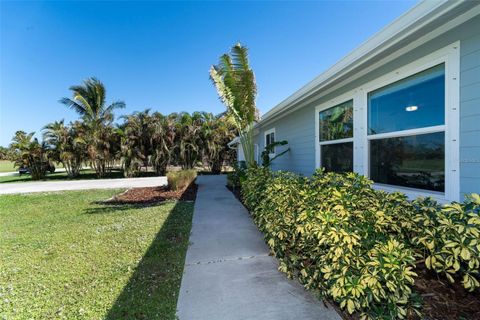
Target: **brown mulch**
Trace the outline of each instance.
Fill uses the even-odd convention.
[[[414,291],[422,295],[423,303],[422,313],[424,318],[431,319],[445,320],[462,319],[480,319],[480,289],[473,292],[468,292],[461,284],[459,280],[452,284],[445,279],[441,278],[431,271],[427,270],[424,266],[418,266],[416,270],[418,277],[415,281],[414,287]]]
[[[194,183],[191,183],[185,190],[174,191],[165,186],[157,187],[132,188],[123,193],[116,196],[104,202],[108,204],[126,204],[145,205],[149,205],[169,200],[188,201],[195,201],[198,186]]]

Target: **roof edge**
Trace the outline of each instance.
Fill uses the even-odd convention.
[[[454,1],[443,0],[439,1],[422,1],[406,12],[368,39],[355,49],[341,59],[331,67],[312,80],[288,97],[267,112],[257,124],[260,124],[270,120],[282,111],[286,109],[308,95],[312,91],[316,92],[327,85],[357,64],[364,63],[367,58],[371,55],[382,51],[390,47],[402,39],[409,34],[418,30],[418,28],[410,28],[418,22],[424,20],[422,26],[436,19],[443,14],[462,4],[462,1]]]

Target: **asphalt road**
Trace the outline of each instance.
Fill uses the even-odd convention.
[[[55,181],[33,182],[7,183],[0,184],[0,194],[32,193],[37,192],[46,192],[70,190],[104,189],[145,187],[150,187],[167,185],[167,177],[147,177],[145,178],[135,178],[113,179],[78,180],[74,181]]]

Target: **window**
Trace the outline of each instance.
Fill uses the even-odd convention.
[[[426,190],[444,192],[445,188],[445,65],[441,64],[368,93],[368,130],[369,150],[369,166],[370,178],[375,182]]]
[[[353,171],[353,100],[348,101],[319,112],[319,121],[318,125],[319,131],[320,157],[320,166],[325,168],[326,171],[341,172]]]
[[[266,147],[271,144],[275,142],[275,128],[272,128],[272,129],[265,131],[265,146],[263,147]],[[274,149],[270,154],[271,157],[275,156],[275,147]]]

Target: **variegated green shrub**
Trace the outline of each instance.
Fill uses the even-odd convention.
[[[312,178],[304,178],[291,173],[275,172],[262,168],[248,169],[246,181],[242,186],[244,200],[272,250],[280,262],[279,269],[291,277],[297,277],[304,286],[332,299],[350,313],[357,311],[365,318],[405,318],[409,312],[415,311],[418,307],[412,297],[411,287],[416,275],[414,271],[414,256],[407,243],[408,236],[404,238],[405,230],[410,230],[411,222],[408,217],[413,211],[410,203],[403,194],[388,194],[374,190],[371,186],[371,181],[357,174],[336,174],[317,171]]]
[[[472,291],[480,287],[480,276],[479,272],[480,266],[480,196],[476,194],[471,194],[464,203],[452,203],[442,207],[432,200],[427,198],[416,199],[413,203],[417,212],[414,220],[417,226],[416,235],[414,242],[425,261],[426,267],[444,275],[453,283],[459,277],[462,284],[467,290]]]

